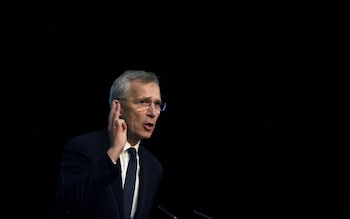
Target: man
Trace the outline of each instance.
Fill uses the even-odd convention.
[[[158,78],[154,73],[138,70],[128,70],[115,79],[110,89],[108,127],[100,130],[78,136],[68,141],[63,150],[61,162],[55,215],[57,219],[69,218],[90,219],[130,219],[146,219],[151,217],[155,204],[163,173],[162,165],[157,158],[153,155],[141,144],[141,140],[150,138],[155,128],[158,117],[165,108],[166,104],[162,102]],[[127,193],[124,184],[126,180],[127,170],[130,157],[127,151],[130,147],[136,149],[136,165],[137,176],[135,182],[131,183],[134,188],[130,199],[132,203],[128,209],[124,199]]]

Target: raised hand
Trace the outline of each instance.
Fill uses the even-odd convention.
[[[108,121],[108,132],[110,143],[110,147],[107,152],[107,153],[113,162],[116,162],[126,143],[127,137],[127,126],[125,120],[120,118],[121,114],[121,106],[118,100],[113,100],[112,103],[109,114]]]

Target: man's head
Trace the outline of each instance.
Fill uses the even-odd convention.
[[[156,123],[161,111],[165,110],[165,106],[162,102],[159,82],[157,76],[151,72],[136,70],[128,70],[118,77],[113,83],[110,90],[110,96],[109,100],[111,104],[114,99],[118,100],[121,105],[121,115],[120,117],[124,119],[127,125],[127,136],[129,144],[135,144],[140,140],[150,138],[154,130]]]

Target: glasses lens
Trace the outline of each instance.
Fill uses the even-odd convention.
[[[160,106],[160,111],[164,111],[166,108],[166,103],[164,102],[165,103],[161,103]]]

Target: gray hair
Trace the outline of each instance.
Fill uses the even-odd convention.
[[[110,107],[111,105],[113,100],[116,99],[123,99],[127,98],[129,92],[130,86],[130,82],[134,81],[135,80],[139,80],[145,83],[149,83],[152,82],[158,85],[159,87],[159,81],[158,77],[155,73],[141,70],[125,70],[120,76],[115,79],[110,89],[109,102]]]

